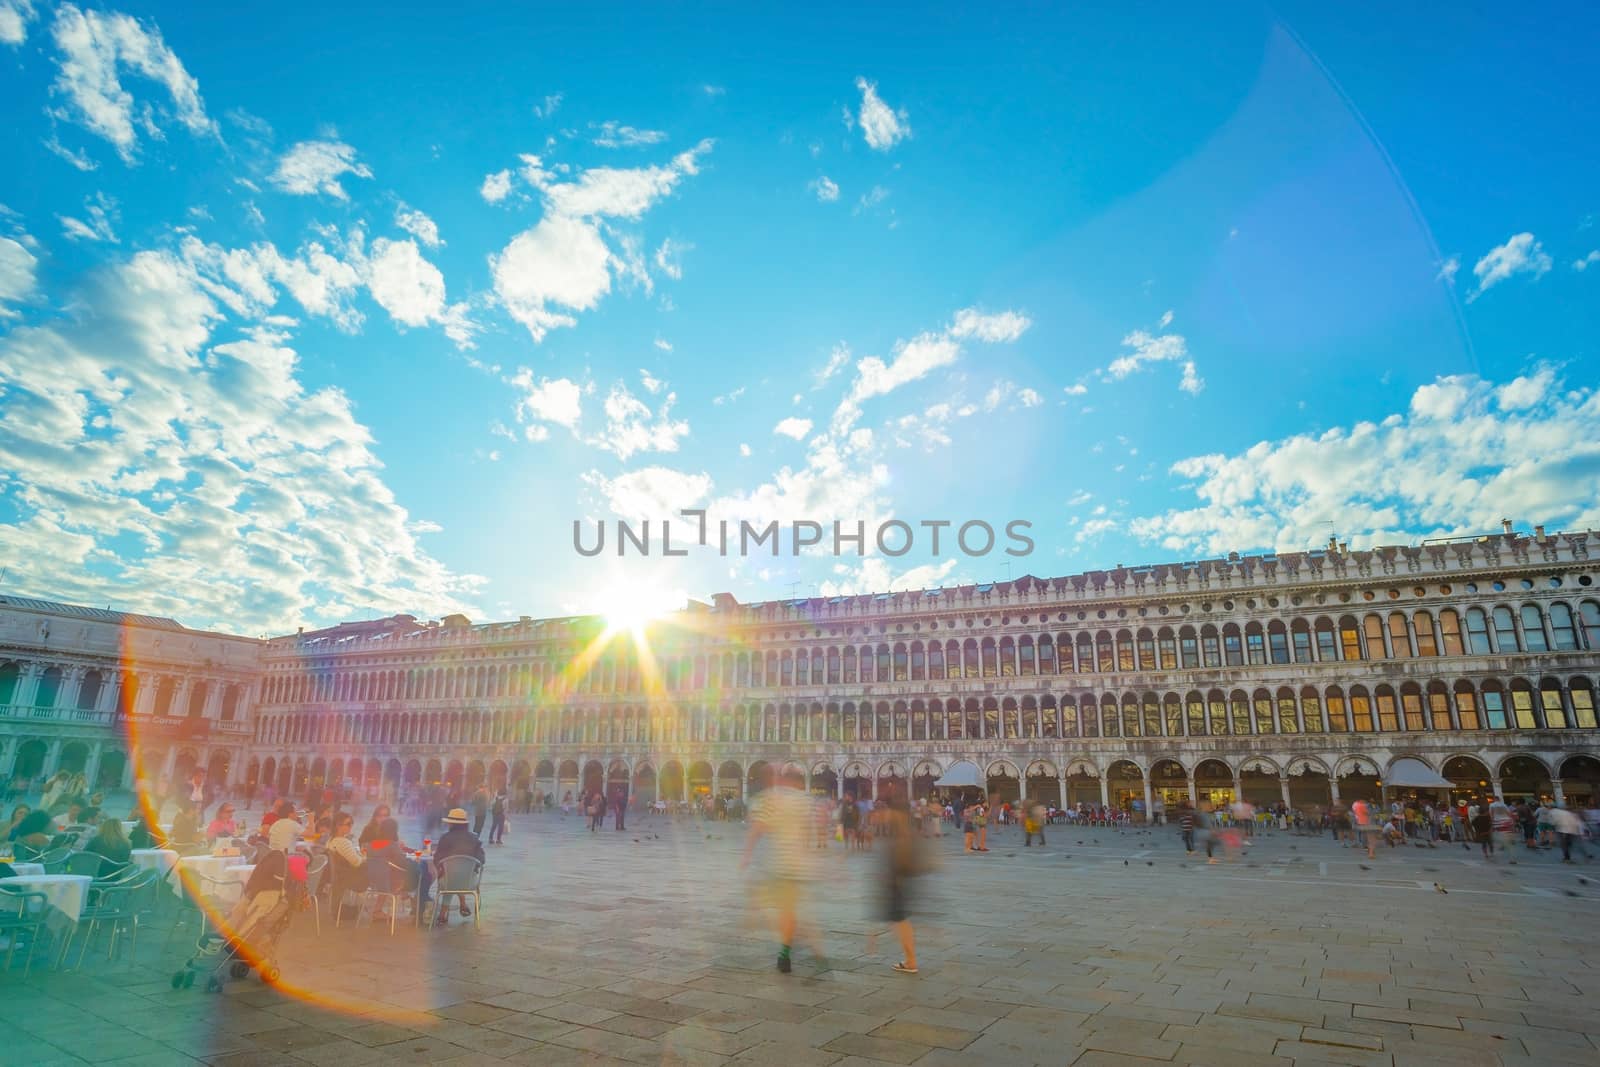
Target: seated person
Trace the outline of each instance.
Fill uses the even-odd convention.
[[[215,816],[207,826],[206,835],[208,842],[214,843],[220,838],[229,838],[238,836],[239,829],[234,817],[234,807],[229,803],[224,802],[219,808]]]
[[[130,814],[130,819],[135,825],[128,833],[130,847],[135,849],[165,848],[165,839],[159,829],[152,827],[142,808],[136,808]]]
[[[378,829],[385,821],[391,818],[390,808],[386,805],[380,803],[374,809],[368,823],[364,827],[358,839],[359,847],[366,848],[378,835]]]
[[[268,852],[280,852],[284,854],[288,873],[291,878],[303,883],[307,877],[309,859],[305,852],[300,850],[302,846],[300,839],[304,833],[304,827],[291,816],[277,818],[273,823],[268,836]]]
[[[443,820],[448,829],[434,846],[433,859],[435,865],[452,856],[468,856],[477,860],[480,864],[485,861],[486,855],[481,840],[467,828],[467,815],[465,809],[457,808],[451,810]],[[464,917],[471,914],[464,898],[457,898],[460,903],[459,912]],[[447,910],[441,907],[437,921],[441,925],[448,921]]]
[[[37,855],[46,849],[55,834],[55,826],[54,821],[48,810],[42,808],[28,811],[13,829],[10,836],[11,842],[26,852],[28,856]]]
[[[179,798],[178,811],[174,819],[168,839],[170,846],[179,849],[194,849],[204,844],[200,812],[188,798]]]
[[[327,851],[332,868],[331,895],[332,905],[339,915],[347,894],[363,892],[368,887],[366,862],[367,858],[353,836],[353,817],[348,813],[341,813],[334,821],[333,836],[328,840]]]
[[[121,821],[111,817],[101,819],[98,830],[84,846],[82,851],[99,855],[117,866],[123,866],[130,862],[132,846],[125,832]]]
[[[400,840],[397,821],[387,817],[376,828],[377,836],[370,841],[367,847],[367,875],[369,888],[406,895],[418,890],[421,902],[425,906],[431,898],[430,889],[433,882],[433,873],[427,865],[410,858],[404,845]]]

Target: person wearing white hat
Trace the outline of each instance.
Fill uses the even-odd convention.
[[[439,864],[449,857],[462,855],[474,857],[481,864],[486,860],[486,854],[480,838],[468,828],[468,812],[460,807],[451,809],[442,821],[448,829],[434,845],[433,858],[437,870]],[[448,921],[448,914],[441,899],[437,922],[442,925]],[[460,903],[459,911],[463,918],[471,914],[464,898],[457,898]]]

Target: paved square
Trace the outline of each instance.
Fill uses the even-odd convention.
[[[515,816],[506,847],[490,849],[482,929],[455,920],[445,931],[316,928],[309,913],[298,918],[282,949],[283,982],[304,995],[263,986],[253,975],[216,995],[168,987],[189,946],[176,937],[163,955],[170,909],[140,933],[137,962],[90,957],[80,973],[8,972],[0,981],[7,1062],[175,1064],[560,1063],[999,1064],[1600,1064],[1595,925],[1600,864],[1563,867],[1554,854],[1518,855],[1518,866],[1487,866],[1461,847],[1383,849],[1374,863],[1323,838],[1268,833],[1235,864],[1211,866],[1184,855],[1173,828],[1118,833],[1052,827],[1047,848],[1022,849],[1018,831],[995,831],[988,854],[961,855],[956,837],[940,841],[942,867],[922,881],[918,910],[920,975],[893,974],[896,946],[874,919],[873,876],[882,857],[830,849],[812,911],[824,933],[827,969],[798,949],[793,975],[776,974],[772,941],[743,904],[741,824],[636,820],[631,831],[590,833],[580,818]]]

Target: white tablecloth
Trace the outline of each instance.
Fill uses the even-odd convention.
[[[15,874],[20,876],[25,875],[42,875],[46,873],[43,864],[32,862],[22,862],[14,861],[10,865]]]
[[[255,865],[245,864],[224,869],[220,877],[224,884],[217,887],[217,896],[220,901],[229,904],[236,903],[242,894],[245,885],[255,869]]]
[[[183,895],[183,886],[180,875],[184,872],[189,872],[202,878],[220,881],[227,879],[226,871],[245,862],[242,856],[221,857],[206,855],[187,856],[179,860],[169,880],[174,892],[179,895]],[[211,894],[214,887],[201,880],[196,887],[203,896]]]
[[[76,922],[83,908],[92,877],[84,875],[52,874],[24,875],[4,880],[0,884],[17,891],[43,893],[52,909],[72,922]]]
[[[154,869],[165,875],[171,871],[179,860],[179,852],[171,849],[135,849],[130,852],[130,861],[141,869]]]

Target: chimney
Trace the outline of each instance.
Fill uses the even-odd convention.
[[[1349,550],[1348,542],[1344,542],[1340,544],[1340,550],[1341,554],[1348,554]]]
[[[1514,532],[1512,520],[1508,518],[1503,518],[1502,521],[1503,533],[1507,536],[1512,536]]]
[[[1546,529],[1543,524],[1535,525],[1535,538],[1540,541],[1546,540]]]
[[[1337,538],[1336,536],[1330,536],[1328,547],[1328,551],[1331,553],[1337,553],[1339,548]]]

